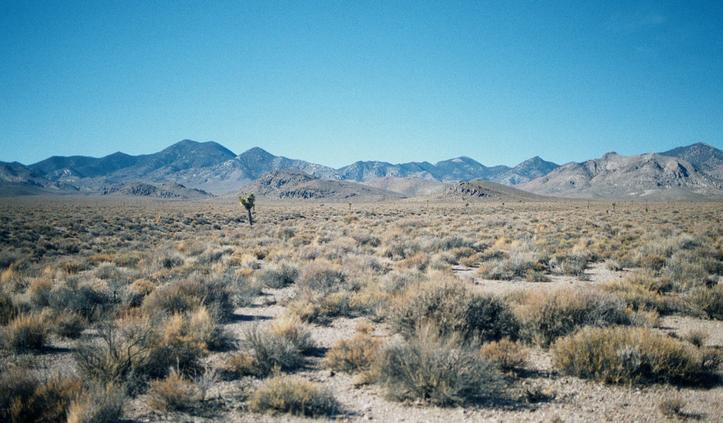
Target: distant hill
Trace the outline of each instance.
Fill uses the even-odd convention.
[[[403,198],[401,194],[379,189],[353,182],[348,181],[321,179],[299,171],[276,171],[263,175],[254,183],[246,186],[242,190],[248,192],[252,192],[262,197],[270,199],[321,200],[359,200],[370,201],[387,200]]]
[[[40,174],[17,162],[8,163],[4,162],[0,162],[0,196],[10,196],[29,195],[48,194],[67,193],[79,191],[76,186],[64,183],[51,181],[44,177]]]
[[[358,161],[350,165],[338,169],[337,174],[340,179],[351,180],[359,182],[377,178],[397,177],[433,178],[434,167],[431,163],[425,162],[418,163],[413,162],[398,164],[376,161]]]
[[[683,147],[679,147],[659,154],[663,155],[680,158],[690,163],[698,171],[723,181],[723,151],[703,143],[698,143]]]
[[[531,180],[548,174],[560,166],[558,164],[544,160],[538,156],[536,156],[523,162],[514,167],[494,176],[490,179],[496,182],[513,186],[528,182]]]
[[[106,175],[118,170],[132,166],[137,163],[139,158],[118,152],[101,158],[97,158],[82,156],[72,156],[66,157],[54,156],[42,161],[29,166],[31,170],[46,177],[51,180],[57,180],[77,178],[89,178]]]
[[[369,178],[362,182],[366,185],[381,189],[398,193],[411,197],[420,196],[428,196],[442,193],[444,189],[444,183],[435,179],[416,177],[401,177],[385,176],[387,177]]]
[[[102,195],[124,196],[143,197],[166,199],[203,199],[212,197],[212,195],[204,191],[195,189],[191,189],[179,184],[174,183],[152,184],[141,182],[131,182],[128,183],[104,187],[101,192]]]
[[[489,181],[479,180],[473,181],[463,181],[455,183],[450,183],[445,185],[443,196],[448,197],[469,200],[512,201],[539,201],[547,198],[508,186]]]
[[[41,186],[43,182],[45,182],[44,178],[37,173],[32,171],[31,169],[17,162],[8,163],[6,162],[0,162],[0,182],[15,183],[32,183],[34,182]]]
[[[442,181],[482,179],[490,179],[508,170],[508,166],[500,166],[488,167],[468,157],[459,157],[435,163],[434,177]]]
[[[548,174],[521,185],[520,188],[537,194],[584,198],[656,198],[689,199],[700,198],[709,196],[720,197],[722,188],[720,180],[698,171],[687,161],[673,157],[653,153],[633,156],[622,156],[612,152],[600,158],[579,163],[569,163],[559,167]]]
[[[217,194],[236,191],[241,187],[256,180],[262,175],[275,171],[300,171],[325,180],[345,180],[365,183],[370,186],[384,187],[405,195],[420,193],[425,194],[441,188],[440,182],[497,177],[512,169],[506,166],[496,166],[488,167],[468,157],[460,157],[435,163],[425,162],[411,162],[398,164],[376,161],[360,161],[337,169],[309,162],[274,155],[256,146],[238,155],[215,142],[198,142],[190,140],[183,140],[157,153],[135,156],[118,152],[101,158],[78,156],[61,157],[55,156],[27,167],[32,172],[48,181],[72,185],[82,192],[90,193],[99,192],[106,186],[141,181],[157,184],[171,182]],[[519,173],[505,178],[503,182],[514,184],[528,176]]]
[[[237,191],[240,187],[256,180],[263,175],[267,173],[280,170],[299,171],[321,178],[330,179],[336,179],[336,171],[328,167],[300,160],[289,159],[285,157],[275,156],[260,148],[255,147],[239,155],[207,168],[199,169],[192,173],[176,175],[176,181],[218,194],[228,192]]]
[[[18,163],[0,163],[0,195],[15,192],[26,194],[75,192],[87,194],[101,194],[111,187],[140,182],[156,186],[172,183],[218,195],[238,192],[240,188],[256,182],[264,175],[278,171],[301,172],[315,178],[316,192],[352,192],[359,191],[360,195],[375,195],[340,182],[356,182],[377,190],[404,196],[436,195],[444,190],[444,183],[478,180],[486,180],[517,187],[536,194],[580,198],[719,198],[723,179],[723,152],[709,145],[700,143],[663,152],[626,157],[614,154],[579,163],[570,163],[560,166],[536,156],[513,166],[487,166],[469,157],[462,156],[432,164],[426,161],[395,164],[381,161],[359,161],[337,169],[315,163],[278,156],[256,146],[238,155],[218,143],[183,140],[156,153],[134,156],[119,152],[100,158],[82,156],[52,157],[28,166]],[[332,183],[318,181],[337,181]]]

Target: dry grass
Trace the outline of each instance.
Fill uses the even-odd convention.
[[[448,338],[440,337],[438,329],[429,325],[421,328],[411,339],[393,342],[382,351],[376,372],[379,382],[384,386],[389,397],[396,400],[420,400],[441,406],[453,406],[497,399],[501,394],[504,383],[495,366],[486,360],[475,350],[464,345],[458,337]]]
[[[148,403],[153,409],[161,411],[179,411],[192,409],[202,398],[201,392],[197,385],[190,379],[185,377],[179,372],[172,370],[166,378],[152,381],[148,393]]]
[[[558,340],[552,347],[553,358],[556,366],[566,373],[585,378],[595,379],[608,383],[646,383],[657,382],[680,383],[699,383],[711,376],[718,362],[705,351],[667,336],[642,328],[635,328],[613,327],[615,328],[584,328],[575,334]]]
[[[340,406],[331,393],[315,384],[297,376],[277,375],[265,381],[252,395],[249,402],[250,409],[259,412],[274,413],[287,413],[295,415],[314,417],[327,416],[332,416],[340,412]]]
[[[243,343],[246,352],[233,355],[227,362],[227,369],[239,375],[252,374],[259,376],[266,376],[277,368],[284,371],[290,371],[302,367],[306,362],[305,355],[315,347],[309,332],[298,319],[292,316],[286,316],[276,320],[267,327],[255,326],[247,332]]]
[[[480,341],[500,339],[504,337],[517,338],[519,323],[507,305],[502,301],[494,297],[474,295],[461,284],[452,280],[418,286],[412,286],[395,301],[391,309],[390,320],[393,328],[406,337],[412,337],[418,328],[433,323],[443,337],[457,332],[466,341],[476,340]]]
[[[522,368],[526,365],[529,353],[525,346],[518,342],[512,341],[508,338],[504,338],[498,341],[493,341],[483,344],[480,350],[482,357],[498,366],[503,370],[508,371]]]
[[[657,204],[647,209],[629,203],[610,213],[608,204],[567,202],[498,204],[433,204],[395,203],[347,205],[294,203],[261,206],[256,226],[239,225],[237,206],[218,201],[201,203],[39,199],[0,201],[3,229],[0,239],[0,317],[3,364],[20,362],[36,369],[75,365],[87,386],[62,406],[72,421],[113,421],[120,415],[126,392],[131,398],[148,392],[153,381],[165,381],[172,366],[178,377],[202,387],[198,379],[209,363],[220,364],[227,374],[245,379],[229,382],[233,387],[273,373],[273,369],[321,371],[318,362],[307,357],[314,352],[309,330],[336,331],[335,319],[364,317],[379,334],[391,327],[392,339],[401,338],[385,348],[386,339],[362,332],[331,347],[322,365],[376,382],[402,397],[440,404],[463,404],[497,396],[499,369],[525,367],[520,341],[539,343],[534,356],[547,355],[546,346],[590,328],[624,324],[654,328],[660,315],[677,313],[720,320],[723,237],[720,231],[720,204]],[[236,307],[268,307],[273,301],[281,314],[299,318],[264,322],[236,344],[226,329],[250,328]],[[500,279],[496,286],[519,288],[529,293],[503,298],[481,296],[473,291],[488,288],[455,276],[461,266],[471,266],[471,276]],[[553,291],[520,281],[543,282],[579,281],[592,277],[603,262],[617,273],[608,284],[592,279],[589,289]],[[716,360],[700,334],[680,334],[683,364],[701,357],[707,370]],[[23,405],[46,380],[16,377]],[[676,368],[661,366],[655,375],[633,376],[633,380],[680,380]],[[591,378],[625,378],[602,368]],[[428,322],[436,322],[435,334],[419,333]],[[491,377],[489,386],[475,383],[481,377]],[[277,411],[304,409],[281,404]],[[616,331],[604,334],[614,342]],[[3,377],[11,370],[0,365]],[[515,388],[521,383],[510,373]]]
[[[0,420],[11,422],[42,421],[62,421],[73,401],[80,397],[83,391],[83,383],[78,377],[57,373],[43,379],[29,369],[12,368],[0,374]]]
[[[68,409],[67,418],[67,423],[114,423],[120,420],[122,413],[122,408],[125,397],[123,389],[113,385],[109,385],[105,387],[99,386],[93,387],[78,399],[73,402]]]
[[[351,339],[338,341],[326,354],[324,360],[325,366],[334,370],[352,373],[369,371],[372,365],[377,359],[382,343],[379,339],[367,332],[359,332]]]
[[[560,289],[552,291],[529,291],[522,298],[518,299],[519,303],[515,310],[517,315],[522,323],[522,331],[526,338],[533,340],[542,345],[548,345],[559,337],[566,336],[582,326],[604,326],[629,323],[629,318],[626,313],[625,304],[615,296],[588,289]]]
[[[21,314],[16,317],[4,328],[2,337],[5,348],[15,352],[38,351],[42,349],[46,344],[48,335],[50,331],[50,324],[46,316],[42,314],[34,313],[32,314]]]

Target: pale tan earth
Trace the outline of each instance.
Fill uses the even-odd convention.
[[[559,376],[552,366],[550,353],[534,346],[528,365],[527,374],[517,380],[519,394],[524,395],[525,390],[539,387],[555,397],[545,402],[509,406],[441,408],[418,403],[403,404],[385,399],[383,390],[374,385],[357,386],[352,375],[331,372],[322,368],[318,357],[311,358],[309,368],[297,373],[330,389],[343,406],[347,415],[337,417],[342,421],[420,422],[448,422],[461,421],[508,422],[512,421],[527,422],[644,422],[677,421],[663,417],[657,407],[661,399],[678,395],[687,402],[684,411],[692,421],[723,422],[723,386],[710,389],[680,388],[668,385],[656,385],[643,387],[606,385],[573,377]],[[251,378],[237,381],[219,383],[209,395],[233,410],[205,418],[177,413],[164,416],[151,411],[144,405],[142,396],[128,406],[128,416],[144,422],[159,421],[294,422],[319,421],[315,419],[282,415],[268,415],[249,412],[234,399],[243,398],[249,386],[256,386],[260,382]],[[499,295],[518,290],[543,289],[555,289],[566,286],[585,286],[623,277],[624,273],[608,270],[603,263],[598,263],[587,272],[590,280],[552,276],[550,282],[501,281],[485,280],[475,277],[472,269],[461,267],[455,269],[458,276],[479,291]],[[240,338],[253,325],[267,323],[284,312],[283,302],[293,297],[294,287],[277,290],[265,289],[266,296],[257,305],[236,309],[240,321],[227,326]],[[662,319],[661,330],[681,336],[693,329],[702,329],[711,335],[705,344],[723,346],[723,322],[680,316],[667,316]],[[365,318],[337,318],[328,326],[311,325],[313,338],[321,348],[330,348],[336,341],[353,337],[358,322],[370,322]],[[374,335],[383,338],[391,336],[385,324],[375,324]]]
[[[570,202],[487,204],[444,203],[430,205],[411,203],[336,204],[260,204],[257,210],[258,225],[249,229],[237,204],[218,202],[164,202],[120,200],[56,200],[38,205],[27,199],[0,203],[3,217],[15,213],[13,223],[48,225],[65,234],[77,215],[107,218],[118,227],[131,223],[147,225],[132,236],[129,247],[152,255],[167,248],[175,252],[180,242],[201,240],[208,250],[230,248],[228,256],[264,269],[264,259],[248,258],[263,239],[277,241],[278,232],[292,226],[299,236],[309,237],[314,247],[343,246],[353,232],[371,232],[386,242],[395,237],[414,236],[425,241],[455,235],[493,242],[506,236],[512,238],[533,233],[550,237],[570,233],[573,238],[594,237],[594,231],[607,226],[620,227],[643,238],[649,234],[637,225],[668,230],[679,227],[683,219],[689,232],[720,232],[721,203],[696,205],[687,203],[618,205],[617,211],[607,203]],[[550,352],[540,347],[530,345],[531,355],[522,372],[506,375],[510,383],[509,402],[450,408],[435,407],[419,402],[400,403],[388,399],[379,385],[359,385],[355,376],[333,372],[321,365],[322,353],[309,357],[307,367],[294,373],[328,388],[342,405],[343,413],[333,418],[345,421],[416,422],[490,421],[573,422],[650,422],[667,421],[659,409],[661,400],[678,397],[684,401],[683,415],[673,420],[723,422],[723,384],[708,388],[660,384],[636,386],[603,384],[596,381],[561,375],[553,366]],[[262,381],[252,376],[229,381],[219,379],[209,392],[207,400],[191,414],[180,412],[161,413],[150,408],[145,394],[125,401],[123,418],[128,421],[257,422],[314,420],[286,415],[259,414],[249,411],[247,398]],[[552,290],[568,287],[592,287],[623,278],[638,269],[612,271],[605,260],[590,263],[583,277],[548,275],[548,282],[527,282],[523,280],[488,280],[480,277],[475,266],[453,265],[453,277],[475,292],[503,296],[519,291]],[[233,320],[223,325],[239,342],[254,325],[266,325],[287,311],[286,304],[296,296],[295,284],[283,289],[266,289],[250,306],[237,308]],[[307,324],[321,353],[340,340],[351,338],[362,321],[374,326],[374,335],[387,341],[392,335],[389,325],[366,317],[336,317],[329,325]],[[723,348],[723,321],[680,315],[662,316],[656,330],[681,338],[698,329],[708,334],[705,345]],[[76,341],[52,337],[47,351],[14,357],[14,361],[33,361],[35,366],[47,370],[74,370],[73,352]],[[109,235],[98,235],[87,243],[111,250],[122,242]],[[204,359],[216,368],[230,352],[214,352]],[[528,393],[544,393],[547,397],[537,401],[529,400]],[[170,219],[173,225],[167,233],[163,231],[163,219]],[[93,329],[85,329],[84,338],[93,338]],[[399,261],[383,258],[391,266],[399,266]],[[189,267],[195,265],[196,258],[187,257]],[[273,248],[290,248],[287,243]],[[51,257],[49,263],[59,260]]]

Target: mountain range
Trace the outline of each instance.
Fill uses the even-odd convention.
[[[100,158],[81,156],[55,156],[31,165],[0,162],[0,195],[65,193],[142,195],[148,193],[166,198],[198,198],[210,194],[219,195],[250,187],[277,198],[350,198],[356,195],[386,198],[439,194],[454,191],[455,183],[462,181],[486,180],[541,195],[580,198],[662,198],[666,199],[723,198],[723,151],[709,145],[700,143],[661,152],[627,156],[610,153],[595,159],[558,165],[536,156],[515,166],[486,166],[471,158],[463,156],[435,163],[426,162],[391,163],[379,161],[359,161],[337,169],[314,163],[274,155],[256,146],[238,155],[218,143],[183,140],[157,153],[134,156],[119,152]],[[270,190],[268,183],[278,184],[280,180],[286,183]]]

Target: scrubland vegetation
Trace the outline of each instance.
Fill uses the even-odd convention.
[[[712,420],[720,419],[723,394],[720,378],[723,341],[723,206],[719,204],[619,204],[613,209],[606,203],[357,204],[256,204],[255,225],[246,224],[246,210],[233,203],[22,199],[0,203],[0,421],[110,422],[122,419],[187,419],[191,416],[228,421],[255,421],[285,413],[295,416],[430,420],[461,419],[458,408],[478,419],[591,420],[604,415],[584,402],[593,392],[610,393],[610,405],[623,421],[695,417]],[[631,411],[618,398],[638,398]]]

